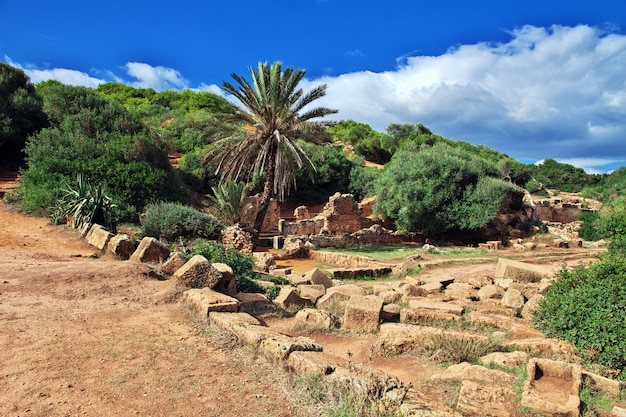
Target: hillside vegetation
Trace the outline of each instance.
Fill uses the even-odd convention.
[[[20,113],[21,117],[6,118],[12,122],[1,145],[6,155],[19,145],[26,162],[18,192],[8,197],[19,201],[25,211],[50,214],[65,190],[74,183],[78,174],[91,183],[104,186],[115,210],[117,221],[136,222],[147,204],[163,201],[190,204],[192,195],[212,195],[220,182],[219,168],[208,156],[214,153],[219,139],[248,129],[233,118],[239,109],[222,97],[208,92],[166,90],[161,92],[114,83],[101,84],[97,89],[64,85],[56,81],[49,81],[33,86],[19,69],[4,65],[3,70],[14,77],[3,77],[3,94],[30,94],[28,111],[17,105],[4,107],[4,115]],[[606,176],[587,174],[581,169],[549,159],[538,165],[526,165],[486,146],[441,137],[422,124],[391,124],[383,134],[362,123],[344,120],[316,133],[315,143],[299,143],[316,168],[313,174],[303,168],[296,172],[295,185],[285,198],[295,204],[320,204],[336,192],[350,192],[360,198],[378,193],[387,196],[379,202],[377,213],[383,218],[393,221],[399,230],[430,232],[450,230],[470,230],[482,227],[495,212],[504,195],[518,186],[540,194],[549,189],[577,192],[606,202],[621,199],[626,185],[624,168]],[[261,193],[264,177],[263,172],[245,178],[247,194]],[[168,154],[182,155],[176,169],[169,164]],[[386,164],[385,169],[363,167],[365,160]],[[218,199],[204,201],[207,206]]]

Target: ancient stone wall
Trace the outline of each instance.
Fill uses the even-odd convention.
[[[240,224],[244,225],[246,230],[252,230],[258,209],[258,204],[260,200],[260,194],[257,195],[248,197],[245,200],[240,219]],[[276,200],[272,199],[269,204],[269,206],[260,232],[270,232],[276,228],[281,217],[280,208]]]

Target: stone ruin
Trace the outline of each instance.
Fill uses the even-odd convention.
[[[423,243],[426,239],[418,233],[402,233],[392,230],[394,226],[372,219],[372,208],[375,203],[375,198],[367,199],[358,204],[352,195],[336,193],[319,214],[312,216],[306,206],[296,207],[293,220],[281,219],[278,224],[278,233],[285,239],[291,236],[305,237],[306,242],[315,247],[328,247],[359,246],[371,244],[396,244],[409,241]],[[508,243],[509,239],[516,239],[526,237],[540,230],[541,220],[538,216],[535,205],[524,202],[524,192],[515,192],[509,194],[502,204],[496,216],[482,230],[475,232],[464,232],[439,236],[441,240],[469,242],[499,241]],[[274,248],[281,247],[275,241]]]

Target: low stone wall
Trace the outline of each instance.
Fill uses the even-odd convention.
[[[309,250],[309,259],[331,264],[343,266],[349,268],[374,268],[391,267],[394,265],[391,265],[379,262],[367,257],[354,255],[314,250]]]

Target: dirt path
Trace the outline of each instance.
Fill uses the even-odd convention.
[[[209,344],[207,335],[195,328],[176,303],[165,302],[171,283],[150,278],[150,267],[106,258],[90,258],[94,251],[69,231],[49,225],[46,219],[27,217],[9,211],[0,203],[0,416],[285,416],[305,415],[297,412],[288,393],[284,389],[283,373],[272,369],[261,359],[233,355],[232,350]]]

